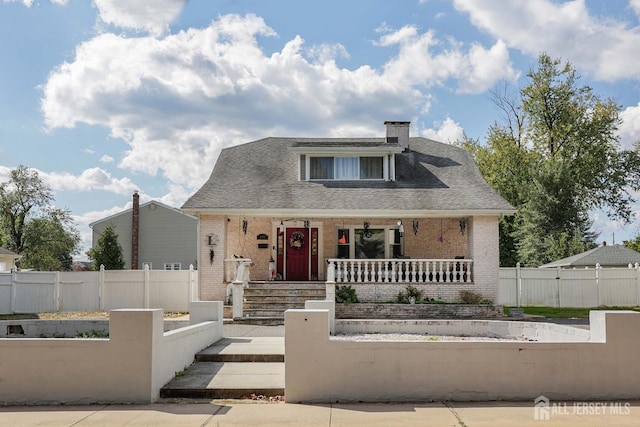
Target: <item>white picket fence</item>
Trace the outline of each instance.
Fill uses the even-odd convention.
[[[584,269],[508,268],[500,268],[499,293],[498,304],[513,306],[542,306],[587,308],[603,306],[640,306],[640,269],[636,263],[636,267],[622,268],[603,268],[599,267]]]
[[[37,271],[0,273],[0,314],[15,313],[32,313],[74,311],[93,311],[126,308],[159,308],[173,312],[187,312],[190,301],[198,299],[198,273],[191,267],[189,270],[105,270],[93,272],[41,272]]]

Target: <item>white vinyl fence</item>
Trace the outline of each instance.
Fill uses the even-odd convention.
[[[640,269],[637,263],[635,267],[623,268],[605,268],[571,269],[521,268],[500,268],[499,294],[498,303],[509,306],[542,306],[587,308],[605,306],[640,306]]]
[[[92,272],[42,272],[36,271],[0,273],[0,314],[15,313],[33,313],[71,311],[92,311],[128,308],[161,308],[166,311],[185,312],[189,310],[189,302],[198,299],[198,273],[191,268],[187,270],[104,270]]]

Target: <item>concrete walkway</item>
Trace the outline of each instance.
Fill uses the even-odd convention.
[[[199,404],[185,403],[141,405],[21,407],[0,407],[0,426],[63,426],[68,427],[129,425],[134,426],[203,426],[220,427],[243,426],[324,426],[329,427],[366,425],[370,427],[404,426],[486,427],[539,426],[577,426],[628,427],[640,425],[640,402],[628,402],[628,406],[617,407],[615,411],[609,407],[567,406],[558,414],[550,413],[550,420],[535,420],[533,402],[445,403],[368,404],[324,404],[312,405],[277,403],[259,403],[239,401],[213,401]]]

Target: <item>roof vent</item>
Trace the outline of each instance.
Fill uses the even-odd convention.
[[[392,143],[397,144],[401,147],[408,149],[409,145],[409,134],[410,122],[406,121],[385,121],[384,123],[386,127],[386,143]]]

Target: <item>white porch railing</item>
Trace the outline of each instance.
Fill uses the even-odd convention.
[[[391,283],[468,283],[472,282],[472,274],[473,260],[469,259],[397,259],[328,259],[327,276],[329,282],[333,277],[336,283],[382,283],[386,282]]]
[[[238,277],[238,270],[241,265],[244,265],[245,267],[250,267],[253,263],[250,258],[228,258],[224,260],[225,278],[225,283],[230,283],[239,280],[241,281],[245,279],[250,280],[248,275],[250,270],[248,268],[243,272],[248,276],[242,277]]]

